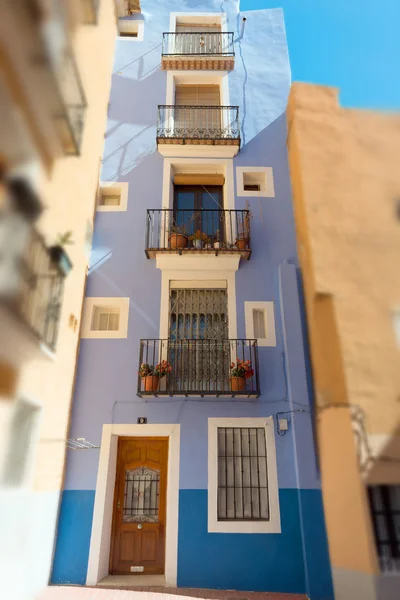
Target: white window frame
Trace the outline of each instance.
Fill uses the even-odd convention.
[[[116,339],[127,338],[128,334],[129,298],[115,297],[90,297],[85,298],[83,312],[81,338],[86,339]],[[102,331],[96,330],[91,330],[93,312],[94,308],[101,306],[119,308],[120,312],[119,317],[119,330]]]
[[[182,287],[186,281],[188,286],[193,284],[197,287],[212,288],[222,280],[226,281],[228,306],[228,325],[229,339],[237,339],[237,322],[236,299],[235,273],[238,268],[240,257],[234,256],[204,256],[198,255],[190,257],[158,254],[156,260],[156,267],[162,270],[161,289],[160,318],[159,339],[169,339],[169,314],[171,281],[179,281]]]
[[[113,182],[100,182],[99,186],[98,199],[97,207],[96,208],[98,212],[121,212],[127,210],[128,196],[128,192],[129,184],[126,182],[120,182],[117,181]],[[119,205],[100,205],[101,196],[106,190],[110,192],[115,194],[119,193],[120,197],[120,201]]]
[[[180,24],[185,23],[189,25],[193,23],[206,25],[215,22],[219,22],[221,26],[221,32],[228,32],[228,19],[226,13],[222,12],[221,13],[215,12],[201,12],[197,13],[193,12],[170,12],[170,32],[176,32],[176,23]]]
[[[281,533],[278,480],[277,471],[276,453],[273,416],[262,418],[208,418],[208,533],[249,533],[256,534]],[[218,521],[217,509],[218,495],[218,427],[265,428],[267,459],[268,487],[270,519],[266,521]]]
[[[236,178],[237,196],[242,197],[275,197],[274,181],[273,176],[273,167],[260,167],[240,166],[236,166]],[[265,178],[265,188],[257,191],[246,191],[244,188],[244,173],[263,173]]]
[[[246,339],[257,339],[258,346],[272,347],[276,346],[276,334],[274,308],[274,302],[270,301],[245,301],[245,317]],[[266,338],[256,338],[254,334],[254,329],[253,310],[264,310],[265,316]]]

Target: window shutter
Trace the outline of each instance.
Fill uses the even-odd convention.
[[[180,85],[176,87],[175,98],[175,104],[181,106],[220,106],[220,90],[218,85]]]

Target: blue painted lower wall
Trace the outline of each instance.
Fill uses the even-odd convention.
[[[281,489],[279,493],[282,530],[281,534],[220,534],[207,532],[207,490],[181,490],[179,502],[178,574],[178,586],[296,593],[309,593],[311,600],[333,600],[333,594],[323,515],[321,494],[319,490]],[[69,583],[85,585],[94,502],[94,491],[67,491],[63,492],[58,529],[57,543],[51,581],[55,584]],[[302,527],[304,532],[304,546],[302,542]]]
[[[51,583],[60,584],[70,583],[84,585],[86,581],[93,513],[95,492],[90,490],[79,491],[73,490],[63,491],[58,524],[57,538],[51,578]]]

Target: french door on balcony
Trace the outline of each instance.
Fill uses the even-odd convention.
[[[170,327],[168,359],[172,366],[168,384],[171,391],[194,392],[206,392],[219,391],[228,389],[229,367],[230,359],[228,346],[222,342],[228,338],[227,300],[227,290],[221,287],[216,289],[194,288],[176,288],[170,290]]]
[[[217,241],[224,241],[225,237],[224,224],[223,198],[222,195],[222,186],[217,186],[203,185],[197,186],[193,185],[181,186],[175,185],[174,192],[174,213],[173,215],[174,223],[186,233],[190,235],[199,230],[208,236],[210,245]]]
[[[177,24],[176,29],[175,51],[177,54],[196,55],[200,55],[221,54],[223,51],[222,47],[221,26],[217,24],[210,25],[198,24]]]
[[[177,85],[175,92],[175,104],[174,127],[185,137],[197,139],[212,139],[220,134],[222,128],[221,119],[221,112],[220,87],[217,85]]]

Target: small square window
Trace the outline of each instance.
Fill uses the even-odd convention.
[[[263,301],[259,302],[247,301],[245,303],[245,316],[246,338],[250,340],[256,339],[258,346],[266,346],[271,347],[276,345],[275,319],[274,314],[274,303],[271,301]]]
[[[138,15],[130,15],[132,16],[123,17],[118,19],[118,24],[119,38],[126,39],[130,39],[134,41],[142,41],[144,36],[144,21],[136,18]]]
[[[97,211],[107,212],[122,211],[127,211],[128,182],[109,182],[100,184],[98,196]]]
[[[253,318],[254,338],[266,338],[266,315],[264,309],[253,309]]]
[[[119,307],[101,306],[94,306],[93,310],[91,328],[92,331],[118,331],[119,327],[120,311]]]
[[[275,197],[273,175],[273,171],[271,167],[236,167],[237,193],[238,196],[242,196],[255,197],[259,196],[264,197]]]

